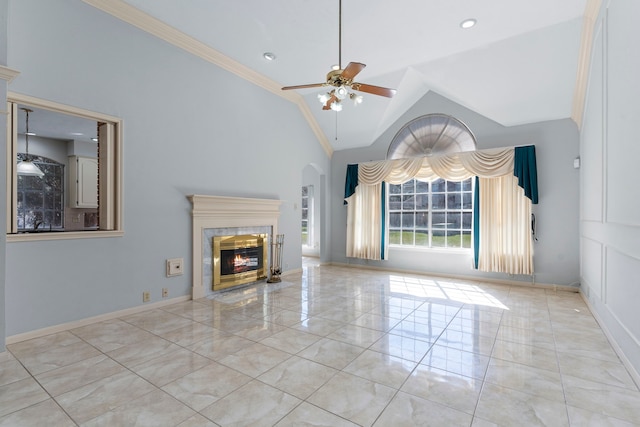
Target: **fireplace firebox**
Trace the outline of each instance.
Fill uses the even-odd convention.
[[[250,234],[246,235],[220,236],[213,237],[213,249],[212,253],[213,263],[213,282],[212,287],[214,291],[224,289],[265,279],[267,270],[266,265],[268,245],[268,236],[264,234]]]

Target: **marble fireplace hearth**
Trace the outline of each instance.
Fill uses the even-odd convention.
[[[213,293],[212,286],[213,275],[212,262],[212,239],[216,236],[221,236],[247,234],[267,234],[271,237],[278,234],[278,228],[281,200],[199,195],[190,195],[188,197],[192,204],[192,212],[193,272],[192,299],[201,298]]]

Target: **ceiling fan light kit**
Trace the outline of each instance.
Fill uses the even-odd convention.
[[[363,96],[349,91],[349,89],[386,97],[390,98],[395,95],[396,90],[377,86],[354,82],[353,78],[363,70],[366,66],[365,64],[356,62],[350,62],[343,70],[341,64],[342,14],[342,0],[339,0],[339,64],[332,66],[332,70],[327,73],[325,82],[312,84],[289,86],[283,87],[282,90],[290,90],[329,86],[334,87],[329,92],[318,94],[318,99],[323,105],[323,110],[342,111],[342,100],[349,98],[357,105],[363,102]]]
[[[26,115],[25,147],[26,149],[25,158],[17,164],[16,170],[18,175],[29,176],[43,177],[45,175],[42,171],[38,166],[34,164],[29,155],[29,135],[36,135],[29,131],[29,113],[34,111],[26,108],[22,108]]]

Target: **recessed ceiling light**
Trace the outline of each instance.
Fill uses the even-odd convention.
[[[37,134],[33,132],[25,132],[25,135],[32,136],[36,136]]]
[[[79,136],[83,135],[83,133],[77,132],[71,132],[70,135]]]
[[[335,71],[339,70],[340,68],[341,67],[337,64],[335,64],[331,66],[331,69]]]
[[[461,28],[466,29],[472,28],[472,27],[476,25],[477,21],[476,19],[467,19],[463,21],[462,21],[460,25]]]
[[[98,142],[98,138],[94,138],[96,137],[90,139],[94,142]]]
[[[276,59],[276,55],[274,53],[270,52],[266,52],[263,54],[263,58],[269,61],[272,61]]]

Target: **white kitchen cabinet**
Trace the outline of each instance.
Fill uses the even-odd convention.
[[[77,156],[69,156],[69,206],[73,208],[98,208],[98,162],[96,158]]]

